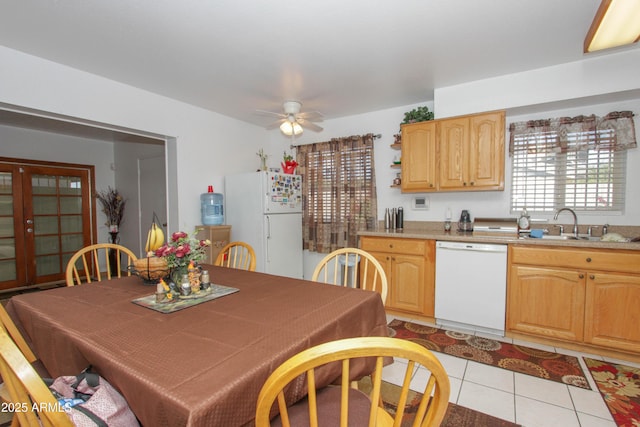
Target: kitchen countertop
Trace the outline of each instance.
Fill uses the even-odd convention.
[[[418,221],[412,222],[405,221],[405,226],[403,230],[385,230],[383,225],[371,230],[358,232],[360,236],[410,238],[432,240],[453,241],[483,243],[529,245],[538,245],[564,247],[575,247],[601,249],[609,249],[640,250],[640,242],[616,242],[581,240],[559,240],[524,237],[520,238],[512,234],[460,232],[453,229],[449,232],[444,231],[443,222],[422,222]],[[640,236],[640,227],[628,226],[609,226],[609,232],[619,233],[627,237],[633,237]]]

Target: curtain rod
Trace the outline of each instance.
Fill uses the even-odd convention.
[[[383,136],[380,134],[374,134],[373,137],[373,139],[379,139]],[[296,145],[292,144],[290,145],[290,149],[296,148],[300,145]]]

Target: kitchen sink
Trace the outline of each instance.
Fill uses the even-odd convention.
[[[538,239],[547,240],[579,240],[596,241],[600,241],[601,237],[590,236],[586,234],[579,234],[577,238],[572,234],[550,235],[545,234]],[[526,238],[537,239],[532,237],[525,237]]]

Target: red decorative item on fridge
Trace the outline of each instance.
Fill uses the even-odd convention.
[[[281,164],[283,171],[286,174],[294,174],[295,170],[298,165],[298,163],[294,160],[287,160],[282,163]]]

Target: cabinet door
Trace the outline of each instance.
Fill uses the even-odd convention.
[[[507,310],[507,326],[508,330],[538,335],[543,337],[554,338],[576,341],[581,341],[583,337],[585,284],[584,274],[577,271],[560,269],[532,267],[513,265],[510,270]]]
[[[393,292],[389,301],[389,307],[404,311],[412,312],[423,315],[425,303],[424,288],[425,262],[424,257],[398,254],[391,255],[391,281],[393,285]]]
[[[640,313],[638,309],[640,305],[640,276],[615,274],[595,273],[588,273],[586,286],[585,323],[585,342],[606,347],[636,352],[640,352]]]
[[[439,186],[440,190],[468,189],[470,182],[468,174],[468,166],[467,153],[469,142],[469,118],[462,118],[458,119],[442,120],[440,123],[439,139],[440,163]]]
[[[389,306],[389,302],[391,301],[392,297],[392,293],[394,292],[391,280],[392,269],[391,264],[391,257],[388,253],[367,251],[368,253],[374,257],[381,265],[383,267],[384,273],[387,279],[387,297],[386,301],[383,301],[385,307]],[[369,272],[368,276],[365,280],[369,281],[373,280],[373,273]],[[362,270],[360,274],[364,274]]]
[[[437,189],[436,180],[436,122],[422,122],[419,123],[402,126],[402,156],[401,167],[402,175],[401,188],[403,192],[413,192],[434,191]]]
[[[230,242],[231,226],[227,225],[216,226],[200,225],[198,228],[198,232],[195,236],[199,239],[208,239],[211,241],[211,245],[206,249],[206,257],[202,262],[209,264],[213,264],[222,248]]]
[[[504,112],[497,112],[470,117],[470,130],[468,156],[468,185],[474,188],[483,189],[504,190],[504,184]]]

